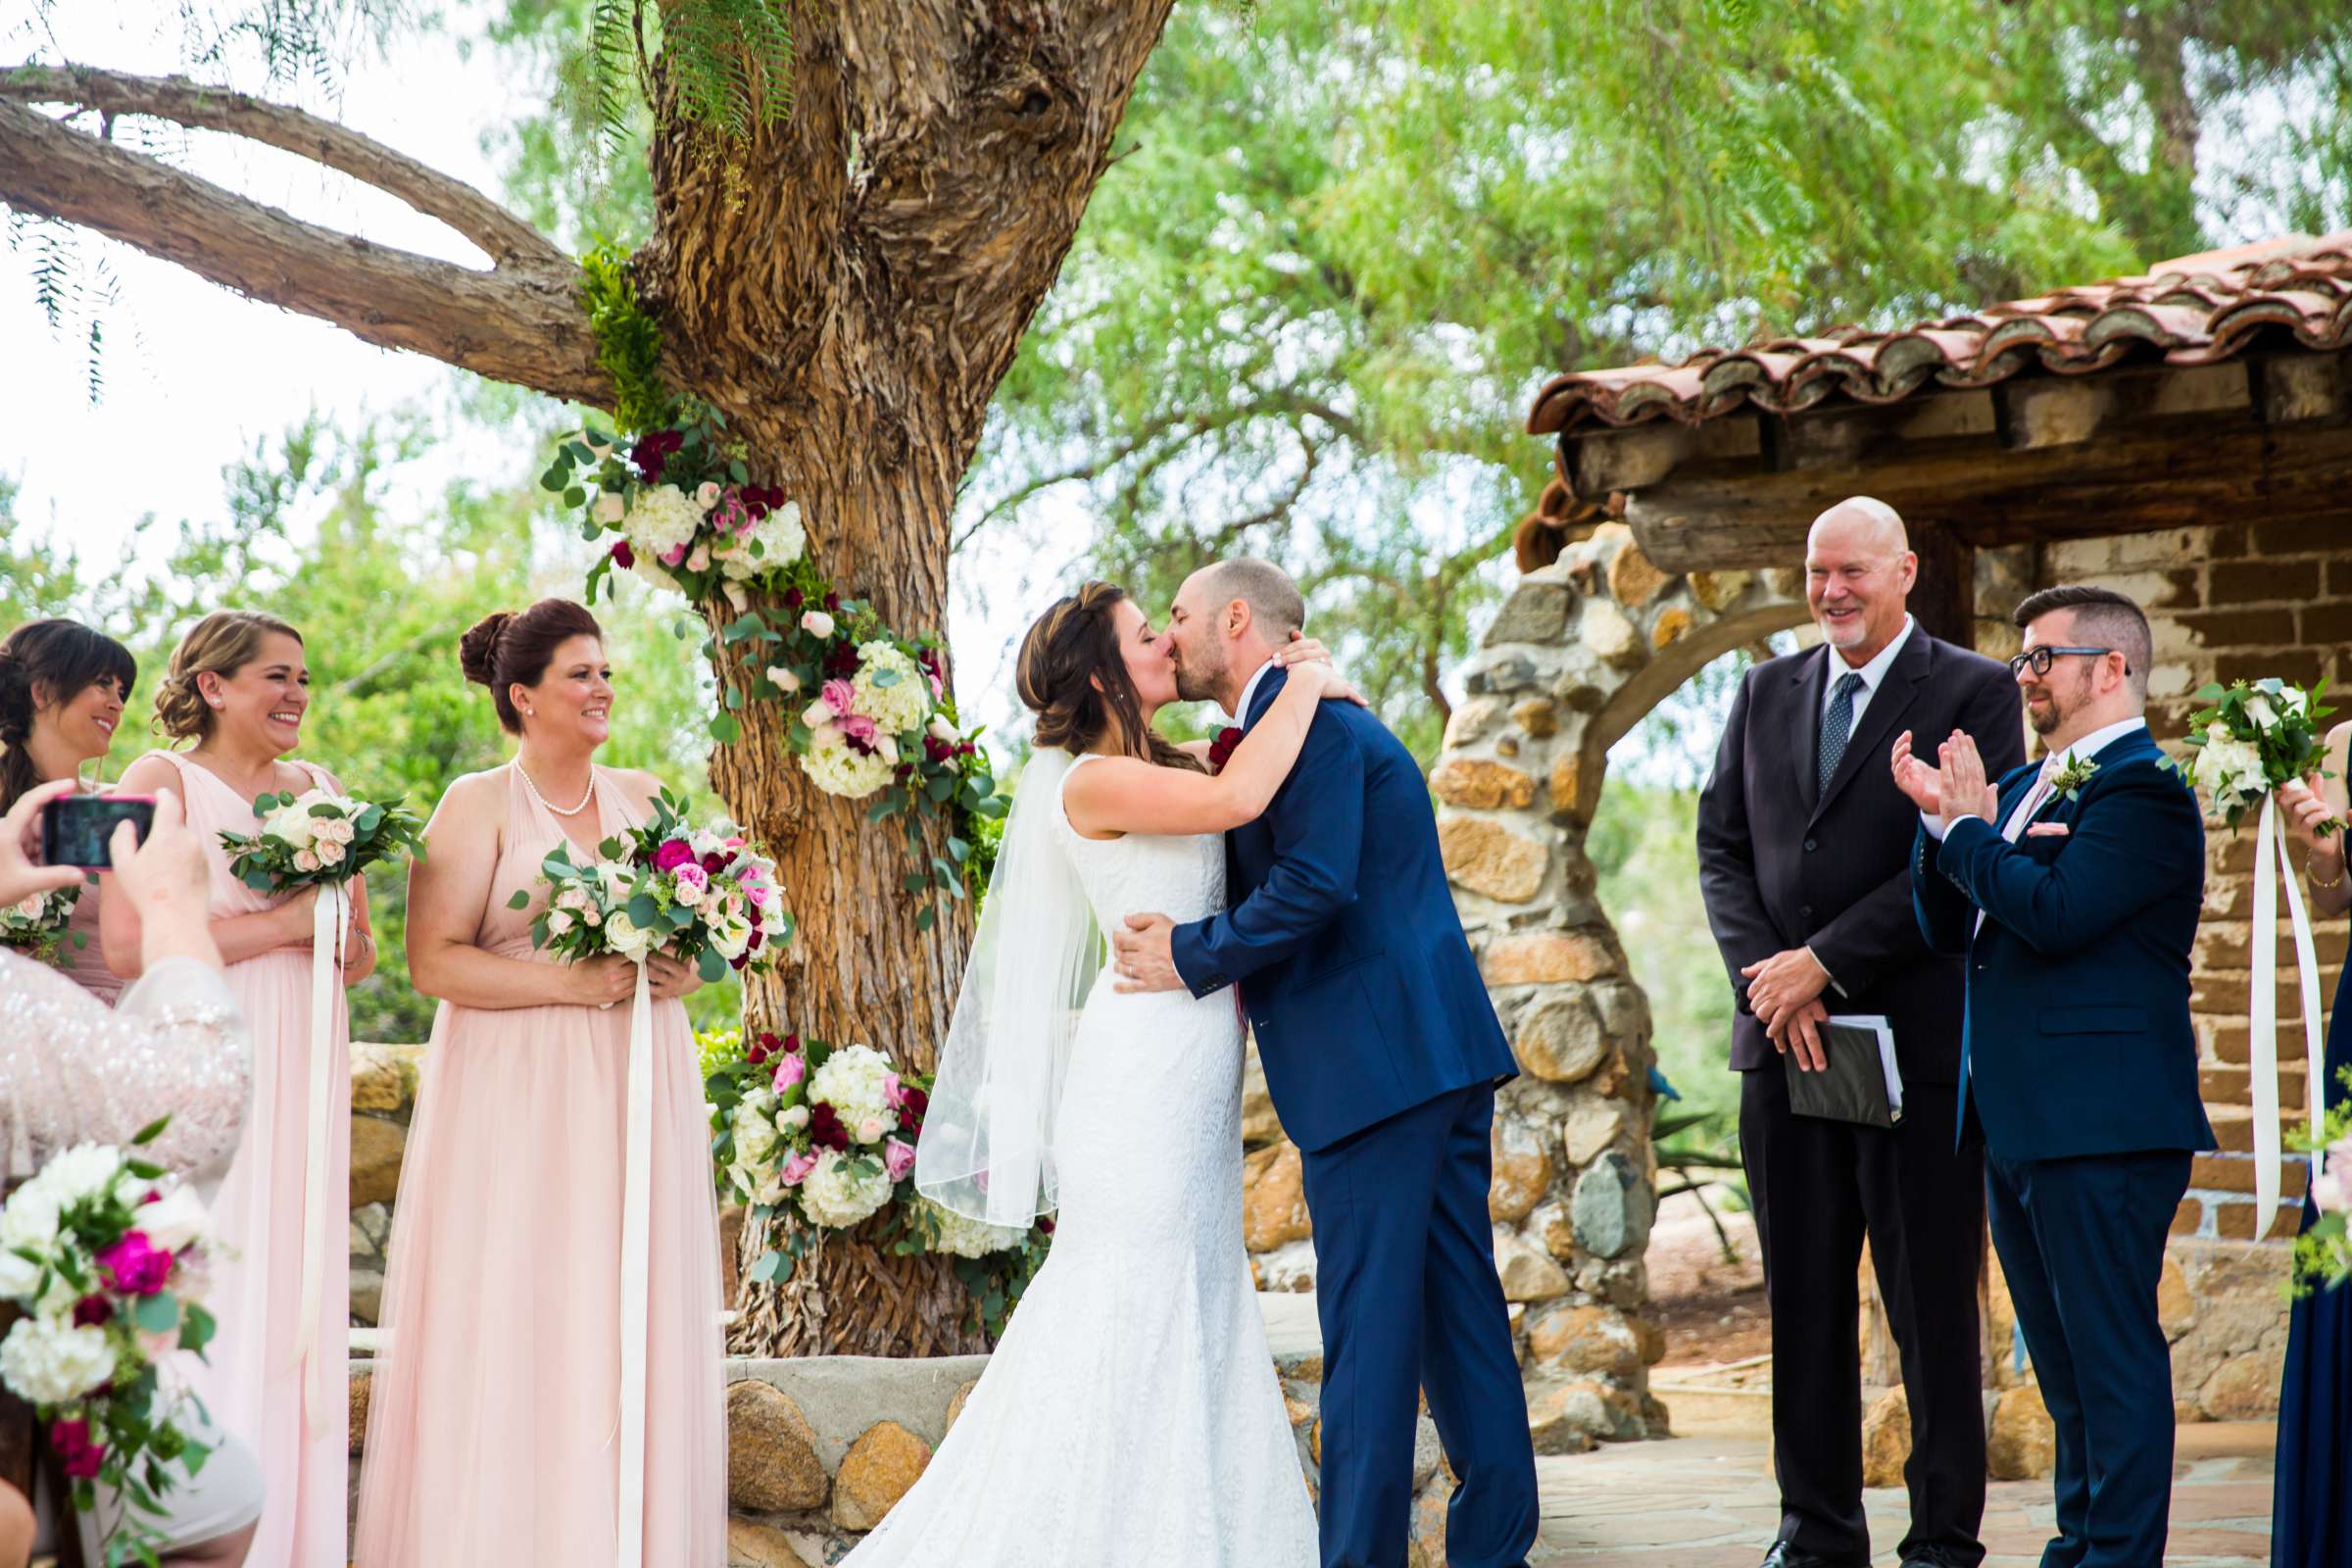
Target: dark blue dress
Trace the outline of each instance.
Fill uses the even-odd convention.
[[[2352,1283],[2313,1293],[2292,1306],[2278,1431],[2272,1564],[2277,1568],[2352,1568]],[[2347,1095],[2337,1075],[2352,1062],[2352,963],[2348,963],[2339,981],[2325,1053],[2328,1103],[2340,1105]],[[2318,1213],[2307,1198],[2303,1224],[2308,1229]]]

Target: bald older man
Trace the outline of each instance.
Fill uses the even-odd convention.
[[[1865,1234],[1898,1347],[1911,1416],[1910,1527],[1898,1549],[1903,1568],[1975,1568],[1986,1479],[1976,1297],[1984,1200],[1982,1147],[1956,1138],[1963,998],[1959,961],[1930,952],[1913,916],[1908,867],[1919,812],[1898,791],[1884,760],[1901,731],[1938,738],[1962,729],[1984,742],[1992,777],[2025,760],[2018,693],[2005,666],[1921,630],[1904,608],[1920,569],[1900,517],[1884,503],[1858,496],[1824,512],[1809,531],[1807,598],[1824,646],[1755,665],[1739,691],[1698,813],[1697,843],[1703,897],[1737,1001],[1731,1065],[1741,1074],[1740,1133],[1773,1323],[1775,1454],[1784,1514],[1765,1568],[1864,1568],[1871,1556],[1862,1504],[1856,1274]],[[1830,1013],[1887,1016],[1903,1082],[1904,1115],[1890,1130],[1793,1113],[1788,1075],[1826,1066],[1822,1026]]]

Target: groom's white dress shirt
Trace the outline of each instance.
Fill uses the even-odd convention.
[[[1270,671],[1279,667],[1279,661],[1270,655],[1252,673],[1242,689],[1236,708],[1228,716],[1236,723],[1245,722],[1254,692]]]

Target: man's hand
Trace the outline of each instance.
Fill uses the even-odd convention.
[[[1182,990],[1185,986],[1172,961],[1172,919],[1160,913],[1139,913],[1126,916],[1126,930],[1113,932],[1115,990],[1121,993],[1141,993]]]
[[[1771,1033],[1785,1014],[1818,998],[1831,982],[1829,974],[1807,947],[1785,951],[1742,968],[1740,974],[1750,982],[1747,994],[1750,1008]]]
[[[1947,832],[1959,819],[1974,815],[1991,824],[1998,810],[1998,788],[1987,778],[1984,764],[1973,739],[1964,732],[1955,730],[1939,750],[1940,765],[1939,790],[1942,821]]]
[[[1816,999],[1787,1009],[1776,1024],[1768,1027],[1768,1035],[1782,1054],[1787,1054],[1793,1049],[1800,1071],[1826,1071],[1826,1054],[1819,1031],[1828,1019],[1827,1008]]]
[[[1925,815],[1941,816],[1939,768],[1913,755],[1913,733],[1906,729],[1894,743],[1890,760],[1894,783],[1898,789]]]

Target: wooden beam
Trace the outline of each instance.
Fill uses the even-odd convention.
[[[2300,353],[2261,357],[2249,362],[2256,411],[2266,424],[2281,425],[2332,418],[2345,413],[2349,402],[2347,365],[2352,357],[2344,354]]]
[[[2112,371],[2077,378],[2033,378],[2004,382],[1991,390],[2001,444],[2011,452],[2085,444],[2114,428],[2135,426],[2151,420],[2245,411],[2254,405],[2246,361],[2234,360],[2216,365],[2186,368],[2166,367],[2146,371]]]
[[[1613,491],[1630,490],[1656,483],[1685,464],[1709,464],[1756,458],[1763,450],[1756,415],[1732,415],[1693,426],[1662,421],[1622,429],[1595,429],[1562,437],[1561,471],[1578,497],[1598,501]]]
[[[2282,426],[2259,423],[2251,412],[2167,420],[2136,430],[2115,428],[2089,444],[2004,450],[1994,438],[1925,443],[1916,454],[1898,449],[1875,461],[1772,471],[1757,464],[1686,468],[1629,496],[1627,517],[1643,552],[1669,572],[1781,565],[1795,558],[1811,520],[1828,506],[1856,493],[1878,496],[1909,517],[1933,519],[1978,547],[2203,525],[2228,517],[2322,517],[2344,523],[2347,547],[2352,549],[2352,523],[2344,499],[2352,493],[2352,416]]]
[[[1907,604],[1919,626],[1939,639],[1968,649],[1975,646],[1975,550],[1967,541],[1947,527],[1933,522],[1913,521],[1910,525],[1911,546],[1919,559],[1919,574]]]

